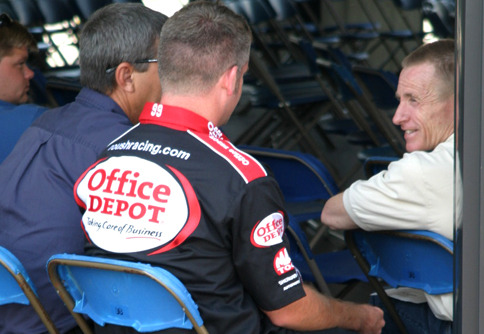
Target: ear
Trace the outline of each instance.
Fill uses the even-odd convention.
[[[133,75],[134,71],[133,67],[130,63],[126,62],[121,62],[116,69],[115,75],[115,79],[118,86],[122,89],[128,92],[134,92],[134,84]]]
[[[226,88],[228,96],[229,95],[233,95],[235,91],[235,89],[237,85],[237,77],[238,67],[235,65],[230,68],[224,73],[224,87]]]

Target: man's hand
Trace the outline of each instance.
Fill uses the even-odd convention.
[[[357,331],[362,334],[379,334],[385,324],[383,317],[383,311],[379,308],[374,306],[363,304],[365,305],[359,305],[360,309],[361,318],[361,322],[360,329]]]

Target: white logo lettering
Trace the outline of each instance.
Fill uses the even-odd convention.
[[[254,228],[251,235],[251,240],[252,244],[256,247],[267,247],[278,244],[282,242],[282,238],[284,231],[284,221],[283,216],[280,212],[276,212],[271,214],[259,222]]]
[[[162,104],[154,103],[152,107],[151,114],[152,117],[161,117],[163,108],[163,106]]]
[[[208,126],[209,134],[210,138],[217,139],[219,139],[223,137],[223,134],[221,130],[219,130],[219,128],[215,126],[214,125],[212,122],[208,122]]]

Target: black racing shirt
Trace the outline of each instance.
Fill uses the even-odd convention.
[[[140,261],[158,265],[170,271],[185,284],[199,308],[208,330],[212,333],[279,333],[285,330],[273,327],[260,310],[276,310],[304,297],[302,281],[288,254],[288,241],[284,233],[287,218],[283,206],[283,198],[277,183],[255,159],[238,149],[210,122],[189,110],[160,104],[146,104],[140,119],[140,123],[109,145],[99,160],[78,179],[74,190],[77,203],[85,210],[82,223],[91,251],[101,255]]]

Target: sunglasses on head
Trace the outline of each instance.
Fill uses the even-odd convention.
[[[0,16],[0,27],[12,25],[13,21],[8,14],[4,13],[3,12]]]

